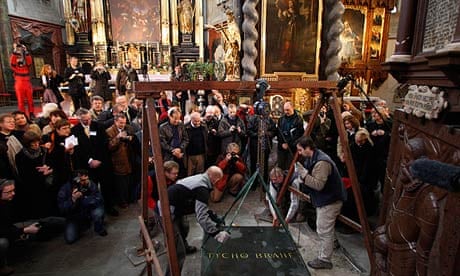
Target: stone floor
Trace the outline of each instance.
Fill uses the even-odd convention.
[[[121,211],[121,216],[117,218],[108,217],[106,222],[109,235],[105,237],[99,237],[92,230],[88,230],[78,242],[72,245],[66,245],[61,235],[47,242],[28,242],[17,245],[10,259],[10,265],[14,267],[17,275],[83,275],[87,276],[106,275],[141,275],[145,265],[142,263],[135,266],[126,255],[141,245],[139,237],[139,228],[137,219],[140,209],[137,205],[131,205],[128,209]],[[295,223],[290,225],[290,230],[295,242],[300,245],[299,250],[305,262],[315,257],[318,249],[318,237],[305,223],[300,224]],[[253,215],[259,213],[264,209],[257,192],[251,192],[243,205],[233,224],[240,226],[269,226],[269,223],[256,220]],[[311,275],[361,275],[360,271],[348,260],[343,250],[339,249],[334,252],[333,258],[334,268],[328,271],[317,271],[310,269]],[[201,257],[199,250],[196,254],[187,256],[183,270],[182,275],[200,275]],[[203,232],[193,216],[189,217],[191,229],[188,240],[191,244],[200,248]],[[227,195],[222,202],[211,206],[218,214],[223,214],[231,203],[233,198]],[[168,261],[162,245],[159,251],[161,264],[165,267]],[[365,255],[362,249],[357,254]],[[162,239],[160,235],[157,239]],[[223,271],[221,275],[226,275]],[[140,258],[131,258],[136,260]]]

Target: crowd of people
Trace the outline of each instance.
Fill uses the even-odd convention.
[[[284,103],[284,114],[276,120],[268,115],[257,114],[252,106],[226,103],[220,91],[212,90],[207,93],[205,109],[196,95],[180,91],[169,97],[165,94],[157,103],[159,119],[159,136],[174,224],[182,261],[186,254],[197,250],[186,241],[188,227],[183,219],[184,215],[195,213],[202,229],[222,243],[231,236],[219,230],[207,212],[209,201],[218,202],[225,196],[236,196],[252,173],[263,163],[264,178],[269,184],[271,196],[276,195],[296,152],[300,157],[291,184],[310,194],[316,214],[315,226],[321,241],[321,251],[318,258],[307,264],[314,268],[330,268],[336,216],[341,212],[357,220],[356,208],[350,192],[346,197],[347,172],[343,153],[331,109],[326,104],[315,121],[311,138],[303,137],[311,112],[300,114],[289,101]],[[118,216],[120,211],[139,200],[141,184],[142,101],[134,97],[128,98],[130,68],[119,77],[126,81],[117,90],[112,105],[112,94],[96,93],[87,101],[82,98],[87,96],[78,86],[81,72],[75,59],[71,59],[71,65],[66,71],[64,79],[73,80],[77,85],[69,84],[69,93],[75,104],[78,121],[71,125],[67,114],[54,103],[45,104],[42,115],[32,121],[23,110],[0,115],[0,187],[2,194],[0,205],[2,224],[0,234],[0,266],[5,268],[7,247],[22,234],[35,234],[40,232],[43,219],[61,217],[61,221],[54,219],[54,226],[62,226],[65,241],[70,244],[77,241],[81,232],[85,230],[93,223],[95,232],[102,237],[108,235],[104,223],[104,215]],[[384,105],[372,109],[371,118],[367,118],[350,103],[344,103],[342,116],[368,216],[374,214],[378,210],[379,187],[383,188],[391,128],[391,116]],[[287,222],[303,221],[309,205],[298,199],[296,195],[285,197],[290,207],[282,210]],[[149,183],[152,196],[149,205],[153,213],[160,215],[154,170],[152,166]],[[18,221],[37,221],[20,230],[12,224]],[[97,80],[104,73],[98,64],[93,73]],[[268,167],[270,153],[276,153],[275,166]],[[279,220],[272,205],[267,205],[272,212],[274,224]],[[52,87],[53,80],[47,77],[42,80]],[[277,141],[277,148],[273,147],[273,141]],[[103,91],[109,87],[101,85]]]

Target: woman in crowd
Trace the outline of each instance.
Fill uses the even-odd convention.
[[[49,122],[42,130],[42,135],[45,135],[50,133],[54,130],[56,122],[62,119],[67,119],[67,115],[61,110],[55,110],[51,112],[49,116]]]
[[[376,107],[376,109],[373,109],[371,114],[373,120],[366,125],[366,129],[370,132],[371,138],[374,143],[375,151],[375,157],[377,164],[377,173],[381,188],[381,192],[383,193],[383,188],[385,181],[386,168],[389,149],[391,137],[390,138],[392,127],[392,122],[386,115],[385,110],[381,107]]]
[[[95,65],[92,72],[91,72],[90,76],[94,84],[92,89],[93,95],[97,95],[102,97],[105,101],[107,106],[110,106],[110,102],[112,101],[112,94],[109,87],[109,80],[111,79],[111,75],[110,74],[105,67],[103,62],[99,61],[95,63]]]
[[[17,110],[17,111],[12,112],[13,117],[14,115],[15,123],[15,129],[24,133],[28,131],[33,131],[40,136],[41,136],[41,131],[40,127],[36,124],[35,123],[31,123],[25,112]]]
[[[23,148],[16,156],[16,164],[18,171],[18,179],[16,183],[16,198],[19,202],[18,206],[22,215],[23,219],[42,218],[49,215],[51,206],[48,204],[51,202],[48,190],[52,180],[52,168],[46,164],[46,149],[40,146],[41,137],[35,132],[30,130],[25,132],[23,139]]]
[[[42,69],[40,73],[43,87],[44,87],[45,91],[48,89],[52,92],[56,100],[57,101],[53,103],[57,103],[60,108],[60,104],[64,99],[60,92],[58,88],[63,81],[63,78],[57,74],[57,73],[52,67],[50,64],[45,64],[42,68]],[[45,104],[46,103],[51,102],[48,100],[44,99]]]

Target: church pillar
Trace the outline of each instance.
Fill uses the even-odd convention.
[[[160,6],[161,8],[161,44],[164,45],[171,45],[170,40],[170,32],[169,27],[170,23],[169,6],[169,0],[161,0]]]
[[[176,46],[179,45],[179,30],[178,13],[177,8],[178,8],[176,0],[174,0],[170,2],[171,4],[171,17],[172,37],[172,46]]]
[[[12,74],[10,69],[9,58],[12,51],[13,43],[10,22],[8,14],[8,8],[7,1],[0,1],[0,41],[3,43],[0,43],[0,91],[13,91],[14,83]]]
[[[390,61],[405,62],[410,61],[412,54],[412,45],[414,37],[415,15],[416,17],[417,2],[419,1],[413,0],[402,0],[401,5],[398,27],[397,39],[394,54],[390,57]]]

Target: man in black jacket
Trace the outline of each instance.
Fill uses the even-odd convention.
[[[79,145],[75,147],[73,168],[77,170],[87,170],[91,179],[96,183],[100,183],[101,187],[101,191],[104,198],[105,208],[106,211],[109,215],[118,216],[118,211],[114,207],[113,177],[111,170],[107,148],[107,139],[105,131],[97,121],[92,121],[91,115],[90,111],[84,108],[80,108],[77,112],[80,123],[74,126],[71,130],[72,134],[78,138]]]
[[[14,271],[12,268],[7,266],[6,259],[7,253],[11,243],[16,240],[21,239],[26,240],[29,234],[36,234],[40,229],[39,223],[34,223],[26,227],[22,228],[16,227],[13,223],[11,215],[11,202],[15,195],[15,185],[13,180],[4,179],[0,179],[0,190],[1,194],[0,203],[0,269],[0,275],[11,275]]]

